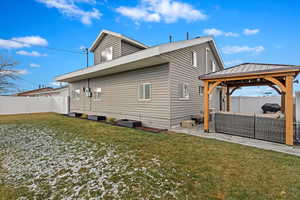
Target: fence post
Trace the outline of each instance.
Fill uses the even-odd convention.
[[[253,118],[254,116],[254,125],[253,123],[254,129],[253,127],[254,135],[254,140],[256,137],[256,115],[255,112]]]

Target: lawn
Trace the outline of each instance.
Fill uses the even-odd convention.
[[[156,134],[132,129],[112,126],[102,123],[66,117],[55,114],[33,114],[29,115],[0,116],[0,199],[161,199],[256,199],[300,199],[300,158],[285,154],[253,148],[235,144],[181,134],[167,133]]]

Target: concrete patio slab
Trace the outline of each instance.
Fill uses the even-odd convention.
[[[300,158],[300,146],[288,146],[284,144],[275,143],[266,141],[249,138],[236,136],[227,134],[217,133],[213,132],[207,133],[204,132],[202,127],[201,126],[197,126],[197,127],[189,129],[180,127],[173,128],[170,130],[178,133],[182,133],[191,135],[205,138],[209,138],[228,142],[244,145],[258,148],[266,150],[270,150],[278,152],[285,153],[292,155],[299,156]]]

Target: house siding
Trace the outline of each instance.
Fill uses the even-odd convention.
[[[129,71],[111,75],[71,83],[70,90],[78,89],[77,88],[81,90],[81,96],[80,100],[71,99],[70,111],[74,112],[112,117],[118,119],[124,118],[142,121],[144,126],[163,128],[170,128],[178,125],[182,120],[189,119],[193,115],[198,114],[203,112],[203,97],[199,93],[199,86],[204,86],[203,82],[198,79],[199,75],[211,72],[211,61],[215,61],[216,65],[216,70],[220,70],[220,67],[213,52],[209,42],[202,44],[177,50],[160,55],[164,59],[169,63],[167,64],[149,67],[137,70]],[[129,44],[114,36],[107,35],[103,39],[95,51],[95,64],[97,64],[97,57],[100,57],[100,52],[105,48],[113,46],[113,59],[133,53],[142,50]],[[152,84],[152,99],[149,101],[140,101],[138,98],[138,92],[139,84],[148,82]],[[94,100],[94,97],[86,97],[83,91],[82,87],[89,87],[92,91],[96,88],[101,88],[102,92],[102,96],[101,100]],[[210,107],[216,111],[220,109],[220,89],[213,90],[210,103]],[[184,100],[180,99],[179,94],[179,83],[187,83],[189,88],[189,100]],[[197,67],[192,66],[192,51],[197,52]]]
[[[125,72],[113,75],[90,79],[89,85],[92,90],[101,86],[102,92],[102,99],[94,101],[94,98],[86,97],[81,91],[81,96],[80,100],[71,100],[71,104],[70,108],[71,112],[77,112],[81,113],[101,115],[118,119],[127,118],[125,119],[141,120],[144,126],[163,128],[170,128],[170,111],[169,83],[168,85],[169,77],[169,67],[168,63],[163,65],[148,67],[143,69]],[[147,83],[152,83],[152,97],[150,101],[140,101],[138,98],[138,87],[140,83]],[[71,89],[81,88],[82,92],[82,87],[87,86],[87,81],[79,81],[71,84]]]
[[[142,50],[142,48],[137,47],[130,44],[122,40],[121,45],[121,55],[124,56],[134,53],[138,51]]]
[[[106,48],[112,47],[113,49],[113,59],[114,59],[118,58],[122,56],[121,51],[121,39],[117,37],[110,35],[105,35],[103,39],[101,41],[97,47],[94,52],[94,64],[96,65],[101,63],[100,54],[101,56],[101,51],[102,51]]]
[[[162,55],[166,59],[170,62],[170,79],[169,83],[170,93],[170,110],[171,126],[177,126],[182,120],[189,119],[193,115],[203,112],[203,96],[200,96],[198,86],[204,86],[203,82],[198,79],[199,75],[206,73],[206,63],[211,60],[215,60],[217,69],[221,69],[215,59],[215,56],[209,51],[206,57],[206,48],[211,49],[210,45],[207,43],[203,44],[194,46],[170,52]],[[188,100],[180,100],[179,93],[179,83],[187,83],[189,86],[189,94],[190,96]],[[210,103],[211,108],[219,109],[219,91],[214,89]],[[197,67],[192,66],[192,51],[197,52]]]

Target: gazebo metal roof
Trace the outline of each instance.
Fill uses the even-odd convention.
[[[253,63],[245,63],[238,65],[225,69],[224,70],[210,73],[199,76],[199,79],[203,80],[230,77],[235,77],[248,75],[255,74],[260,74],[273,73],[285,71],[298,71],[300,70],[300,66],[294,65],[289,65],[273,64]]]

